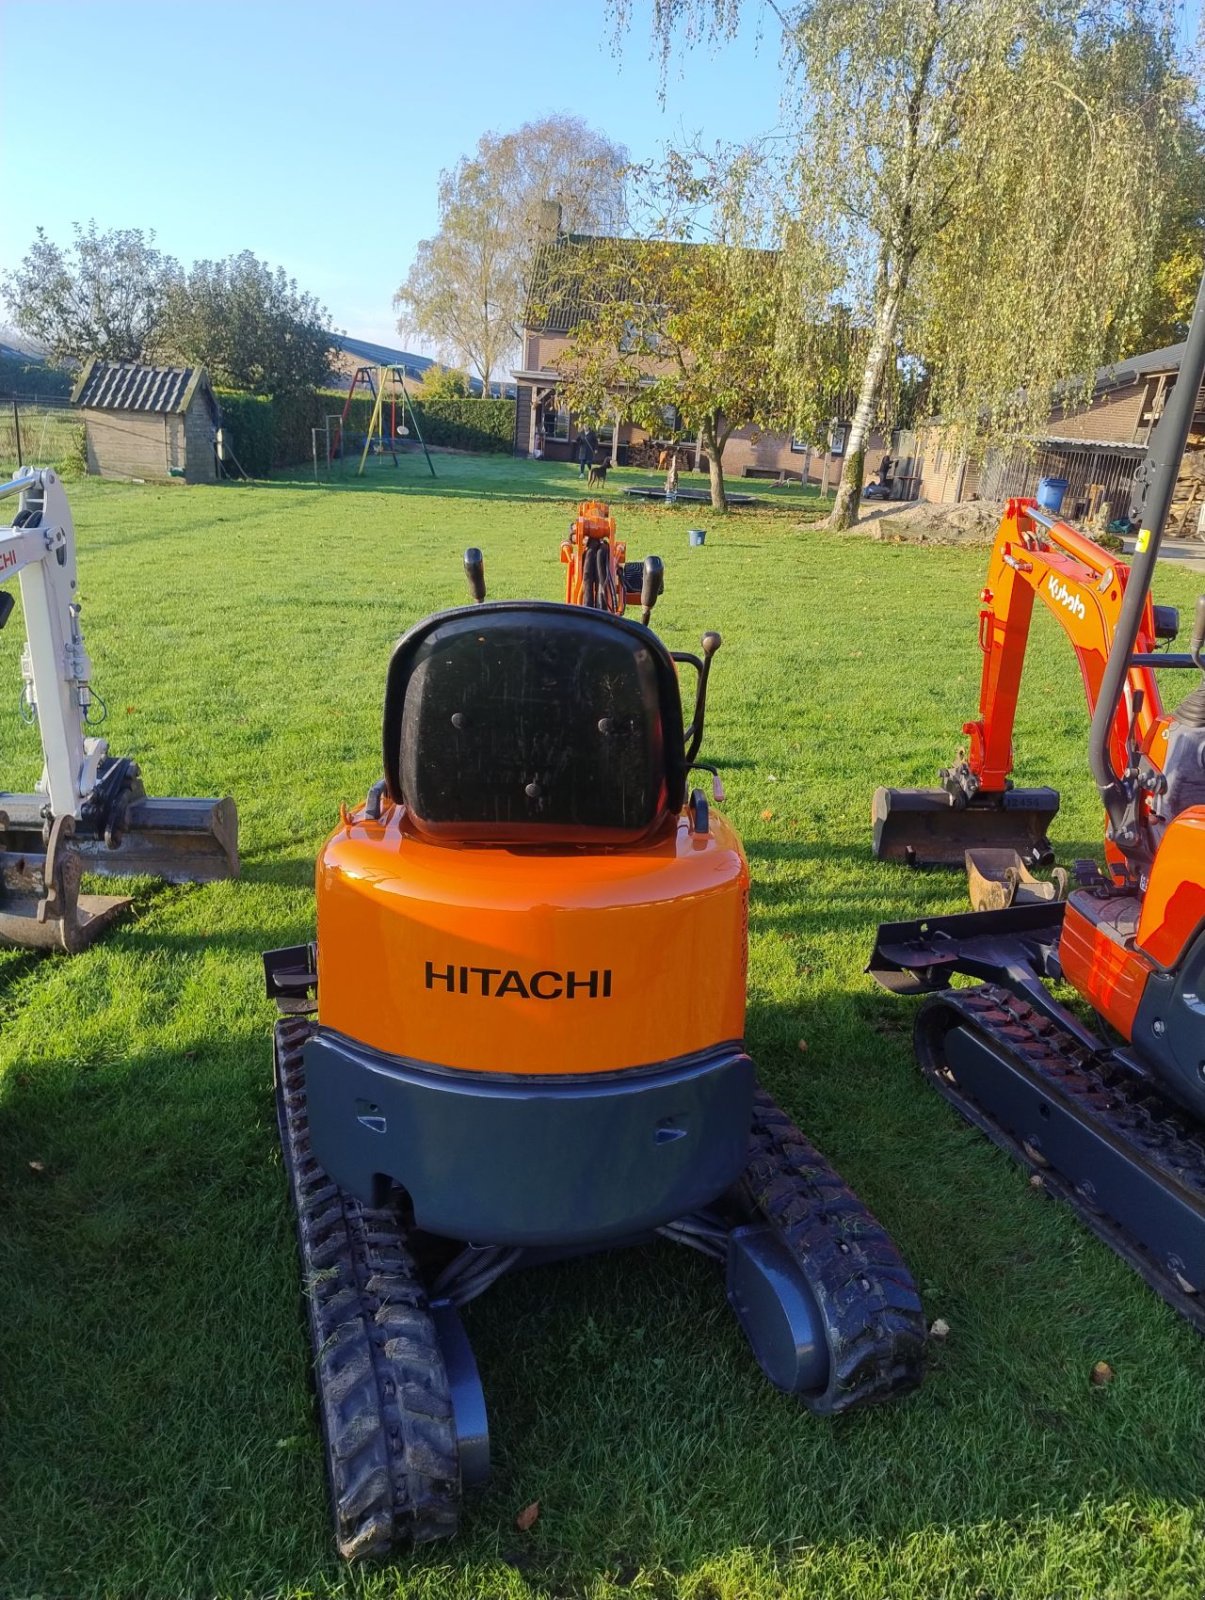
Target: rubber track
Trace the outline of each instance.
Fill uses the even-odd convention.
[[[337,1547],[344,1560],[357,1561],[388,1558],[403,1541],[421,1542],[453,1535],[458,1527],[460,1490],[457,1443],[446,1372],[423,1290],[395,1211],[369,1209],[337,1188],[310,1153],[301,1052],[315,1025],[305,1017],[286,1017],[277,1022],[274,1038],[278,1120],[296,1215],[303,1288],[314,1355],[314,1372]]]
[[[1072,1105],[1075,1117],[1124,1141],[1137,1164],[1146,1169],[1152,1182],[1195,1192],[1205,1209],[1205,1140],[1199,1127],[1149,1079],[1117,1061],[1107,1046],[1092,1054],[1058,1024],[1009,990],[992,984],[934,995],[918,1012],[916,1026],[917,1054],[924,1075],[961,1114],[1029,1172],[1040,1174],[1045,1188],[1063,1200],[1096,1236],[1126,1260],[1150,1287],[1199,1330],[1205,1334],[1205,1297],[1185,1290],[1168,1267],[1129,1234],[1124,1225],[1100,1209],[1075,1184],[1052,1167],[1039,1162],[944,1070],[940,1052],[943,1033],[958,1024],[983,1035],[1020,1065],[1038,1089]]]
[[[740,1187],[749,1209],[773,1226],[792,1253],[812,1290],[826,1330],[831,1360],[826,1390],[801,1398],[814,1414],[835,1415],[898,1397],[920,1385],[924,1368],[926,1325],[918,1292],[893,1240],[831,1166],[763,1089],[756,1092],[750,1142],[750,1160]]]

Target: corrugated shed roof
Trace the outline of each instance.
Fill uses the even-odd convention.
[[[75,404],[91,408],[118,410],[157,414],[176,414],[184,412],[199,379],[209,389],[203,370],[189,367],[155,367],[132,363],[107,363],[93,360],[86,365],[72,398]]]

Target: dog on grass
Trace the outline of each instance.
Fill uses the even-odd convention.
[[[600,486],[605,486],[609,463],[605,461],[600,463],[591,463],[588,470],[587,481],[587,487]]]

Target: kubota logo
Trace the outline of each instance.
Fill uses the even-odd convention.
[[[1048,590],[1053,599],[1067,609],[1080,620],[1084,620],[1086,616],[1086,607],[1082,598],[1055,575],[1051,575],[1048,581]]]
[[[425,987],[430,990],[442,987],[447,993],[480,997],[504,997],[510,995],[525,999],[548,1000],[610,997],[612,992],[612,969],[596,969],[580,972],[546,969],[525,975],[516,969],[498,969],[454,964],[440,965],[427,960],[425,964]]]

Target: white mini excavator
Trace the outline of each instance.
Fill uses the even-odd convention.
[[[54,470],[25,467],[0,488],[0,499],[16,497],[19,506],[10,523],[0,522],[0,584],[18,576],[27,635],[22,661],[22,709],[39,730],[45,767],[34,794],[0,792],[0,942],[73,953],[87,946],[131,903],[127,897],[80,893],[84,871],[109,875],[148,875],[176,883],[238,876],[237,813],[233,799],[147,798],[135,761],[110,754],[106,740],[87,733],[95,700],[90,685],[91,667],[81,631],[74,530],[64,486]],[[0,629],[16,605],[10,591],[0,588]]]

